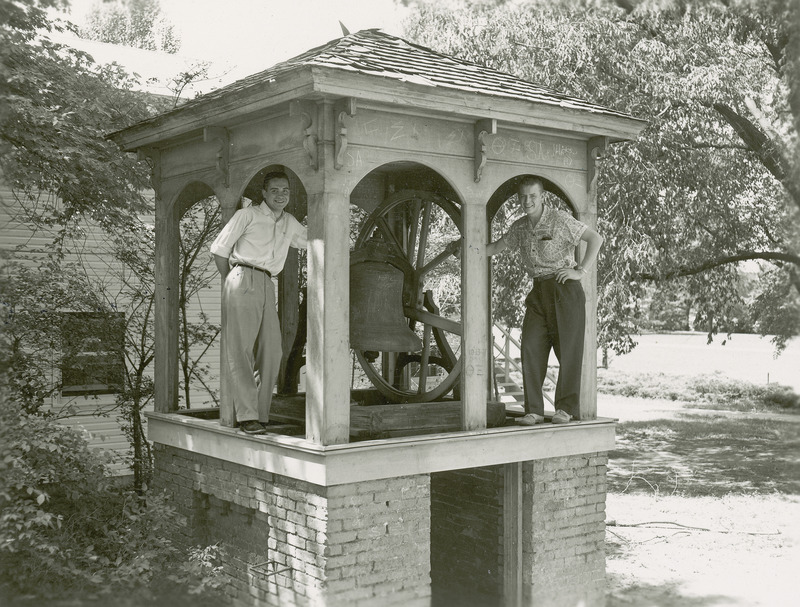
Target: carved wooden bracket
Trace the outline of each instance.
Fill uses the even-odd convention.
[[[318,108],[315,102],[308,100],[295,100],[290,103],[290,116],[295,117],[301,117],[302,121],[303,141],[303,145],[309,158],[309,165],[316,171],[319,166],[318,157],[317,114]]]
[[[485,167],[487,161],[486,144],[485,137],[488,135],[494,135],[497,131],[497,123],[496,119],[483,119],[475,122],[474,133],[474,144],[475,182],[479,182],[481,178],[483,168]]]
[[[598,136],[589,139],[587,143],[587,192],[590,192],[594,186],[595,180],[597,175],[596,170],[596,164],[602,157],[607,148],[609,139],[608,137]]]
[[[150,184],[157,196],[160,194],[161,184],[161,159],[160,150],[153,148],[140,148],[137,152],[137,156],[139,160],[143,160],[148,163],[150,170]]]
[[[356,99],[352,97],[340,98],[334,105],[335,127],[335,131],[334,135],[335,141],[335,151],[334,166],[337,170],[342,168],[345,154],[348,145],[347,136],[347,129],[344,124],[344,115],[352,117],[356,115]]]
[[[204,127],[204,141],[209,142],[214,141],[218,142],[218,148],[216,154],[216,177],[226,187],[230,186],[229,164],[230,154],[230,136],[228,130],[223,127]]]

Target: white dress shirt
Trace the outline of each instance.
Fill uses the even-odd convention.
[[[283,268],[288,252],[288,247],[305,248],[307,240],[307,229],[299,223],[295,217],[283,211],[276,220],[271,209],[263,202],[259,205],[239,209],[221,231],[210,248],[211,254],[229,258],[229,262],[232,266],[238,262],[266,270],[275,277]]]

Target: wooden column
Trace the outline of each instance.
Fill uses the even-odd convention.
[[[598,297],[597,280],[597,264],[593,264],[582,281],[586,299],[586,323],[585,330],[579,420],[592,420],[597,418],[597,301]],[[596,165],[607,144],[607,137],[596,137],[589,140],[587,147],[587,204],[584,211],[578,213],[578,219],[594,230],[597,226],[597,178]],[[585,245],[583,243],[578,251],[581,260],[585,250]]]
[[[220,334],[220,425],[233,428],[236,424],[235,414],[228,375],[225,371],[228,363],[226,345],[225,333],[224,329]],[[217,193],[217,197],[221,207],[221,219],[223,227],[231,219],[236,210],[238,202],[238,196],[233,195],[229,189]],[[224,328],[226,318],[226,312],[225,307],[220,299],[221,323]],[[220,296],[221,298],[224,281],[220,280],[221,287]]]
[[[306,415],[306,439],[322,445],[341,444],[349,442],[350,414],[349,288],[349,199],[338,189],[332,192],[315,193],[309,197],[308,300],[308,317]]]
[[[179,220],[172,200],[165,202],[157,197],[155,217],[155,282],[154,323],[155,327],[154,346],[154,402],[156,412],[169,412],[178,410],[178,337],[179,315],[178,305],[179,285],[178,276],[179,234]]]
[[[308,284],[306,380],[306,439],[321,445],[344,444],[349,442],[350,420],[349,281],[349,202],[350,188],[345,185],[339,154],[346,146],[344,115],[348,113],[341,100],[336,102],[325,100],[317,105],[317,132],[318,168],[312,180],[307,183],[308,201]]]
[[[462,430],[486,429],[486,405],[487,399],[488,357],[487,348],[489,331],[487,309],[489,304],[488,295],[488,266],[486,252],[487,233],[486,210],[484,205],[466,201],[462,211],[464,241],[462,255],[462,323],[463,327],[462,358],[464,367],[461,378],[462,412]]]

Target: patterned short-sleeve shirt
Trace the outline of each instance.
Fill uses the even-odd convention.
[[[575,250],[587,226],[564,211],[545,206],[541,217],[535,227],[531,227],[527,215],[514,222],[504,237],[509,251],[517,253],[526,269],[533,278],[544,276],[563,268],[572,268],[576,266]]]

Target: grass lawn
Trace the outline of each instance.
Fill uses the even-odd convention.
[[[609,454],[607,528],[608,607],[677,607],[724,606],[779,607],[797,604],[796,570],[800,560],[800,416],[785,414],[797,412],[796,395],[777,386],[767,391],[735,381],[710,381],[706,378],[637,377],[618,373],[610,382],[601,376],[600,391],[629,394],[631,402],[639,402],[642,396],[679,401],[685,408],[674,408],[662,418],[645,421],[619,421],[616,449]]]

